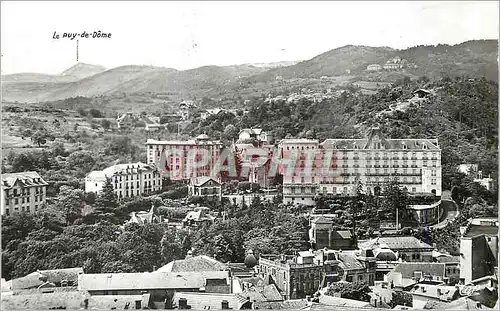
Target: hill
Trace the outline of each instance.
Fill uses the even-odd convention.
[[[313,80],[319,80],[322,76],[343,78],[348,77],[350,81],[393,82],[406,76],[416,78],[424,76],[432,77],[467,75],[473,77],[484,77],[489,80],[498,81],[497,40],[476,40],[454,45],[418,46],[402,50],[397,50],[387,47],[376,47],[347,45],[319,55],[311,59],[294,64],[289,62],[282,62],[267,64],[249,64],[229,66],[208,66],[182,71],[168,68],[147,66],[124,66],[103,71],[104,67],[80,63],[56,76],[37,74],[19,74],[2,76],[2,87],[3,99],[7,101],[33,102],[58,100],[78,96],[90,97],[123,93],[151,93],[178,92],[181,96],[212,97],[221,96],[230,98],[252,94],[268,93],[272,83],[279,75],[285,80],[299,79],[294,86],[300,89]],[[397,56],[412,65],[398,70],[370,72],[365,68],[371,64],[383,65],[389,60]]]
[[[139,92],[146,93],[150,92],[157,93],[168,91],[185,93],[191,91],[211,89],[217,89],[222,86],[234,83],[239,79],[263,72],[267,69],[249,65],[225,66],[206,66],[190,70],[180,71],[170,68],[147,66],[125,66],[114,68],[73,82],[70,77],[90,72],[88,67],[73,67],[64,72],[68,75],[62,76],[67,81],[47,78],[45,80],[21,79],[16,80],[9,76],[2,82],[3,99],[7,101],[33,102],[38,101],[49,101],[81,96],[89,97],[122,93],[135,93]]]
[[[94,65],[82,63],[78,63],[61,73],[61,76],[66,77],[71,77],[75,79],[73,80],[79,80],[105,71],[106,69],[105,67],[97,65]]]
[[[474,40],[455,45],[418,46],[402,50],[397,50],[387,47],[374,47],[349,45],[334,49],[308,60],[286,67],[272,69],[261,74],[247,79],[251,83],[268,82],[281,75],[284,79],[303,78],[319,78],[323,76],[356,75],[369,79],[375,76],[376,80],[393,82],[390,76],[394,76],[395,71],[382,71],[375,74],[366,71],[367,66],[371,64],[378,64],[382,66],[391,58],[398,56],[410,63],[416,65],[417,68],[410,68],[399,71],[402,75],[435,77],[447,75],[452,76],[468,75],[478,77],[485,77],[490,80],[498,81],[498,69],[497,58],[498,40]]]

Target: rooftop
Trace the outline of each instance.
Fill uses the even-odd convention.
[[[92,274],[80,274],[78,280],[78,290],[105,290],[150,289],[198,289],[204,287],[206,279],[228,279],[228,271],[205,271],[203,272],[169,272],[137,273],[114,273]]]
[[[374,249],[380,247],[381,244],[386,244],[388,248],[394,251],[401,250],[412,249],[416,249],[427,250],[432,251],[434,248],[430,245],[412,236],[391,236],[387,237],[380,237],[368,240],[359,240],[359,246],[361,247]]]
[[[27,187],[32,186],[37,186],[48,185],[48,183],[44,181],[38,173],[33,171],[27,171],[29,172],[9,173],[2,173],[1,176],[2,183],[2,187],[7,188],[11,188],[17,182],[19,182],[21,186]]]
[[[203,186],[203,185],[211,180],[218,186],[221,184],[215,179],[211,177],[207,176],[201,176],[199,177],[195,177],[190,179],[190,183],[193,185],[198,186]]]
[[[444,279],[445,273],[445,263],[416,262],[400,262],[390,273],[401,273],[403,278],[410,279],[414,277],[414,272],[422,272],[423,276],[426,275],[439,276]]]
[[[216,260],[210,257],[203,255],[188,258],[181,260],[177,260],[173,261],[162,267],[157,270],[157,272],[193,272],[216,271],[223,271],[227,269],[227,265]]]

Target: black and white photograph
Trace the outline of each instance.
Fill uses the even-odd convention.
[[[122,310],[131,309],[254,310],[499,310],[499,220],[498,215],[499,1],[1,1],[1,181],[0,185],[1,269],[0,310]]]

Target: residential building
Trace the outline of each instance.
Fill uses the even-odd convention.
[[[215,198],[221,201],[222,193],[222,184],[217,180],[213,178],[206,176],[197,177],[191,178],[188,188],[188,197],[199,196]]]
[[[329,153],[333,154],[330,169],[340,171],[338,175],[328,176],[322,176],[320,183],[320,193],[335,194],[349,193],[351,186],[358,177],[360,181],[365,186],[368,193],[381,193],[382,184],[396,178],[400,184],[405,187],[411,195],[430,195],[441,196],[441,151],[437,139],[389,139],[384,137],[379,128],[372,128],[366,139],[328,139],[321,143],[321,148]]]
[[[318,290],[323,287],[323,281],[325,273],[325,267],[314,260],[315,254],[309,250],[302,252],[298,252],[298,256],[285,256],[267,255],[261,254],[259,259],[258,272],[263,277],[270,277],[282,295],[285,300],[291,299],[304,298],[308,295],[312,295]]]
[[[324,266],[325,272],[324,286],[327,286],[332,283],[341,281],[348,282],[366,282],[368,285],[373,286],[375,281],[376,265],[376,260],[373,251],[369,249],[362,248],[354,251],[332,250],[324,249],[316,251],[315,261]]]
[[[477,179],[476,177],[473,181],[480,184],[488,190],[493,190],[494,186],[494,181],[491,177],[490,175],[487,177],[483,177],[482,171],[478,171],[477,174]]]
[[[477,219],[471,219],[467,226],[459,228],[461,232],[460,245],[460,278],[463,283],[468,284],[482,277],[494,275],[498,273],[498,218],[479,218]]]
[[[252,139],[254,139],[259,142],[272,143],[272,136],[271,134],[266,132],[259,128],[252,128],[248,129],[243,129],[240,131],[238,140],[240,141],[244,141]]]
[[[436,262],[443,263],[445,266],[445,277],[448,283],[452,283],[451,285],[460,279],[460,256],[454,256],[448,255],[450,256],[441,256],[437,258],[435,258]]]
[[[385,183],[395,179],[413,196],[441,196],[441,151],[437,139],[388,139],[383,136],[379,128],[372,128],[366,139],[328,139],[321,143],[316,140],[304,139],[283,139],[278,146],[279,157],[283,163],[280,167],[280,171],[283,175],[283,202],[310,205],[314,205],[314,198],[316,194],[332,195],[353,195],[354,185],[359,181],[368,193],[380,194]],[[434,206],[431,211],[438,210]]]
[[[117,128],[122,129],[128,129],[134,126],[134,125],[137,120],[137,119],[132,112],[127,112],[123,114],[116,119],[117,124]]]
[[[447,286],[442,284],[438,285],[434,284],[427,284],[421,283],[414,286],[410,291],[413,297],[413,303],[412,301],[413,308],[418,309],[424,309],[424,306],[430,302],[441,302],[443,301],[450,302],[459,298],[460,296],[459,289],[454,286]]]
[[[164,220],[162,215],[155,215],[154,211],[154,207],[151,207],[150,211],[148,212],[144,211],[136,212],[132,212],[130,215],[131,217],[128,223],[145,224],[157,223],[161,223],[169,220]]]
[[[2,183],[1,184],[1,215],[9,215],[20,212],[25,212],[34,213],[39,210],[46,201],[46,188],[48,184],[37,172],[31,172],[9,173],[5,173],[1,174]]]
[[[403,290],[421,282],[429,282],[442,283],[446,281],[446,267],[444,263],[418,262],[400,262],[384,277],[384,281],[390,283],[394,288]]]
[[[135,163],[117,164],[109,167],[101,171],[93,171],[88,174],[85,179],[85,192],[91,192],[98,193],[102,190],[108,179],[110,179],[114,189],[114,192],[118,199],[143,195],[143,194],[158,191],[162,189],[162,177],[156,167],[139,162]]]
[[[388,236],[386,237],[379,237],[368,240],[362,240],[358,241],[359,247],[368,248],[373,250],[382,249],[389,249],[395,253],[400,260],[408,262],[432,262],[432,254],[434,247],[412,236]]]
[[[192,140],[184,141],[161,141],[148,139],[146,143],[147,153],[147,164],[151,165],[160,166],[161,172],[172,180],[187,180],[193,177],[206,176],[212,176],[213,170],[221,154],[223,146],[222,142],[210,140],[207,135],[202,134]],[[160,160],[165,161],[165,163],[160,163]]]
[[[368,65],[366,69],[368,71],[380,71],[382,68],[383,67],[378,64],[370,64],[372,65]]]
[[[284,139],[279,142],[278,147],[279,157],[284,162],[288,162],[286,165],[282,164],[280,170],[283,176],[283,203],[291,203],[307,205],[315,205],[314,197],[316,196],[319,180],[318,172],[313,172],[312,167],[305,161],[310,162],[309,158],[314,162],[317,158],[321,159],[322,154],[319,148],[319,141],[308,139]]]
[[[204,223],[210,223],[214,222],[215,218],[214,216],[210,215],[210,211],[209,208],[205,207],[197,207],[194,211],[190,211],[183,220],[183,226],[186,227],[198,227],[202,225]]]
[[[309,233],[310,241],[312,242],[315,249],[319,249],[326,248],[336,250],[352,250],[357,248],[356,244],[350,230],[333,230],[333,220],[325,217],[320,216],[315,218],[311,220],[311,227]]]

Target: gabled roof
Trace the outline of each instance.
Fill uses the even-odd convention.
[[[174,272],[168,273],[164,272],[142,273],[122,273],[82,274],[79,275],[78,284],[78,290],[114,290],[141,289],[145,290],[156,289],[198,289],[204,287],[206,279],[228,279],[228,271],[206,271],[204,272]]]
[[[402,278],[410,279],[414,277],[414,272],[422,272],[423,276],[428,275],[434,276],[438,276],[444,279],[445,273],[445,263],[417,262],[402,262],[392,269],[390,273],[401,273]]]
[[[193,272],[216,271],[223,271],[227,269],[227,265],[213,258],[203,255],[192,257],[181,260],[177,260],[173,261],[162,267],[157,270],[157,272]]]
[[[498,235],[499,227],[497,226],[486,226],[476,225],[470,224],[472,225],[469,225],[466,232],[463,236],[466,237],[474,237],[482,235],[489,236],[496,236]]]
[[[199,186],[200,187],[204,185],[211,180],[212,181],[217,185],[220,185],[220,183],[215,179],[211,177],[207,176],[202,176],[198,177],[195,177],[190,179],[190,184],[195,186]]]
[[[1,186],[6,189],[10,188],[17,183],[21,183],[19,184],[24,187],[49,185],[44,181],[38,173],[33,171],[27,171],[29,172],[9,173],[5,173],[1,174],[1,178],[2,182]]]

